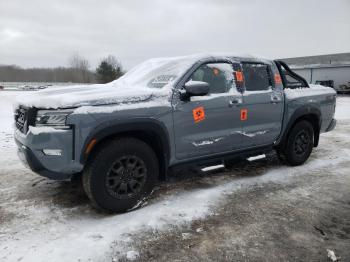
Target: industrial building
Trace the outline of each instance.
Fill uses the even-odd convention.
[[[327,55],[311,56],[291,58],[287,58],[281,59],[287,63],[294,71],[305,78],[308,82],[313,84],[321,82],[323,84],[328,83],[332,83],[332,87],[336,89],[337,91],[342,90],[345,88],[350,92],[350,53],[340,53],[338,54],[331,54]]]

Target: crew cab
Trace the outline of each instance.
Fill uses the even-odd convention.
[[[14,135],[20,158],[32,171],[51,179],[68,179],[81,174],[84,188],[94,206],[112,212],[124,212],[137,206],[149,195],[156,183],[167,178],[171,169],[185,165],[210,165],[220,162],[228,163],[237,158],[247,157],[275,150],[282,161],[291,166],[302,165],[309,157],[313,148],[318,145],[320,133],[330,131],[337,125],[334,116],[336,101],[336,92],[331,88],[318,85],[310,85],[300,76],[295,73],[283,62],[251,57],[228,55],[192,55],[181,57],[151,59],[142,63],[112,83],[69,87],[53,87],[17,98],[15,109],[15,130]]]

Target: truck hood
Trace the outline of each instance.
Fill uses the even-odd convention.
[[[151,101],[157,98],[166,99],[169,93],[169,90],[165,90],[153,88],[141,87],[127,87],[115,86],[107,84],[96,84],[94,85],[85,85],[62,87],[54,87],[44,90],[27,92],[23,95],[19,96],[16,101],[15,107],[21,106],[41,108],[44,109],[70,108],[84,106],[106,105],[113,104],[128,104]]]

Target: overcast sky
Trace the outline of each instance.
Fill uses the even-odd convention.
[[[102,57],[111,54],[117,56],[124,66],[128,68],[148,58],[163,56],[174,56],[194,53],[223,52],[255,54],[270,58],[276,58],[346,52],[350,52],[350,0],[311,0],[307,1],[297,0],[258,0],[254,1],[244,0],[171,0],[118,1],[96,0],[0,0],[0,64],[17,64],[24,67],[55,66],[67,66],[69,56],[75,52],[87,58],[93,70]]]

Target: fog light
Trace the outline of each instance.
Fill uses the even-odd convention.
[[[46,155],[53,156],[61,156],[62,154],[62,150],[56,149],[43,149],[43,153]]]

